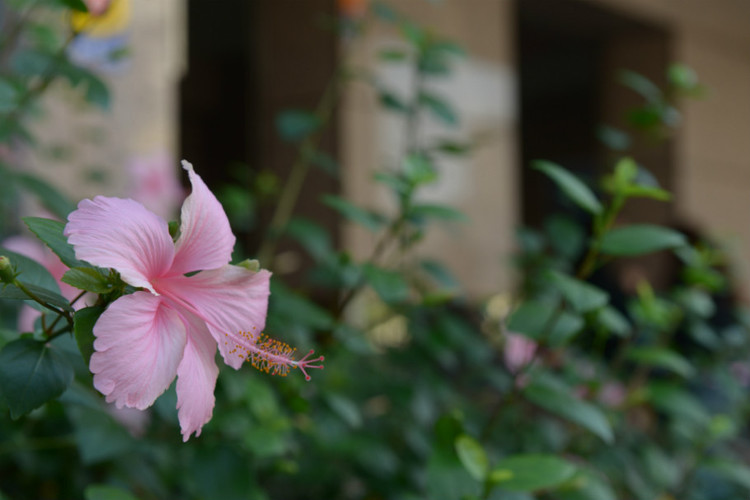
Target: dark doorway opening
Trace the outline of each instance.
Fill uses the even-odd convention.
[[[628,16],[620,12],[580,0],[517,0],[518,36],[517,40],[521,103],[521,140],[520,147],[522,166],[521,180],[523,224],[539,227],[547,215],[566,209],[565,202],[551,183],[529,166],[534,159],[551,160],[567,168],[592,183],[611,167],[613,156],[597,138],[596,132],[599,125],[608,124],[625,129],[624,116],[626,111],[642,103],[640,97],[619,83],[617,73],[624,69],[636,71],[662,86],[670,59],[668,30]],[[673,184],[671,144],[668,140],[658,144],[636,138],[627,153],[650,170],[664,188],[670,189]],[[627,213],[628,218],[664,223],[670,220],[672,213],[669,204],[645,201],[631,205]]]
[[[188,0],[187,54],[187,72],[181,84],[180,107],[180,133],[181,155],[200,167],[200,173],[212,189],[219,192],[227,185],[250,190],[250,180],[256,172],[267,171],[277,175],[283,185],[297,153],[297,146],[283,141],[276,133],[275,118],[284,109],[314,109],[326,87],[337,62],[338,38],[334,31],[325,27],[321,20],[335,18],[335,0],[224,0],[218,1]],[[332,234],[337,235],[338,220],[318,202],[321,193],[338,192],[338,181],[327,175],[309,175],[295,212],[323,224]],[[272,203],[253,215],[251,224],[234,228],[245,255],[255,255],[273,209]],[[335,153],[335,123],[322,134],[319,143],[321,150]],[[296,248],[287,242],[282,244],[280,251]]]

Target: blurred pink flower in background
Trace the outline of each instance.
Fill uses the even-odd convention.
[[[626,401],[627,392],[625,388],[621,383],[611,381],[604,384],[601,388],[599,394],[599,400],[605,405],[609,407],[614,408],[621,406]]]
[[[178,172],[172,159],[166,152],[159,152],[151,155],[138,156],[131,159],[127,166],[128,173],[130,178],[130,184],[127,196],[139,202],[148,209],[166,220],[174,219],[180,205],[185,197],[185,191],[179,181]]]
[[[107,412],[134,437],[140,437],[144,435],[151,420],[151,416],[149,410],[141,410],[134,408],[126,407],[118,408],[113,404],[107,404]]]
[[[105,13],[111,4],[112,0],[83,0],[90,14],[94,16],[100,16]]]
[[[750,363],[737,361],[731,364],[729,368],[732,374],[738,382],[738,383],[744,387],[750,387]]]
[[[2,246],[6,249],[32,259],[36,261],[46,268],[57,282],[64,297],[71,301],[81,292],[60,280],[68,269],[55,254],[40,242],[30,237],[22,236],[14,236],[6,239],[2,242]],[[34,327],[34,323],[41,313],[29,306],[24,305],[19,313],[18,326],[19,330],[23,332],[33,331]],[[79,308],[84,306],[84,302],[80,301],[73,305],[74,308]]]
[[[511,373],[516,374],[529,363],[533,360],[537,346],[535,342],[524,335],[518,333],[508,332],[506,336],[505,346],[503,352],[505,364]]]

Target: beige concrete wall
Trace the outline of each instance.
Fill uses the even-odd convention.
[[[103,111],[83,104],[78,92],[63,81],[49,91],[44,104],[45,114],[34,121],[32,127],[41,147],[28,152],[24,164],[52,181],[74,200],[99,194],[122,195],[130,181],[125,167],[132,158],[142,156],[148,157],[163,152],[174,157],[177,150],[178,112],[178,86],[184,63],[184,32],[186,24],[183,0],[130,0],[132,18],[127,33],[129,40],[129,61],[125,67],[112,73],[101,75],[109,86],[112,97],[111,110]],[[62,156],[50,153],[62,145],[66,150]],[[180,167],[175,160],[175,176]]]
[[[462,210],[469,218],[468,223],[432,228],[427,238],[417,249],[419,254],[441,259],[474,295],[481,296],[508,289],[511,284],[506,262],[513,247],[513,229],[517,223],[519,202],[518,198],[516,158],[516,75],[513,65],[510,1],[448,0],[434,4],[423,0],[397,0],[390,4],[419,23],[428,25],[436,32],[461,44],[470,55],[467,59],[456,61],[453,75],[444,81],[435,81],[434,89],[452,102],[461,116],[461,126],[455,129],[442,127],[427,119],[421,123],[423,140],[446,135],[464,139],[482,134],[483,142],[468,159],[440,161],[442,181],[426,190],[422,200],[447,204]],[[373,92],[360,84],[349,89],[341,115],[341,154],[344,167],[344,195],[363,204],[393,210],[394,205],[387,192],[373,184],[371,175],[388,161],[394,161],[404,149],[405,124],[398,117],[380,110]],[[376,62],[378,49],[398,43],[398,37],[384,28],[371,32],[354,51],[355,62],[371,69],[382,82],[405,97],[409,92],[409,75],[403,70]],[[377,236],[355,227],[346,227],[345,243],[360,259],[370,255]]]

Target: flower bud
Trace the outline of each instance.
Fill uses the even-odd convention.
[[[237,266],[256,272],[260,270],[260,264],[258,260],[252,259],[254,260],[248,259],[245,260],[237,264]]]
[[[7,284],[12,283],[15,279],[16,274],[15,274],[13,266],[9,258],[5,256],[0,256],[0,281]]]
[[[169,233],[173,240],[177,240],[180,230],[180,224],[176,221],[170,221],[168,224],[168,229]]]

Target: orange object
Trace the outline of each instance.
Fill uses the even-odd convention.
[[[338,9],[340,14],[349,18],[359,18],[364,17],[368,8],[369,0],[338,0]]]

